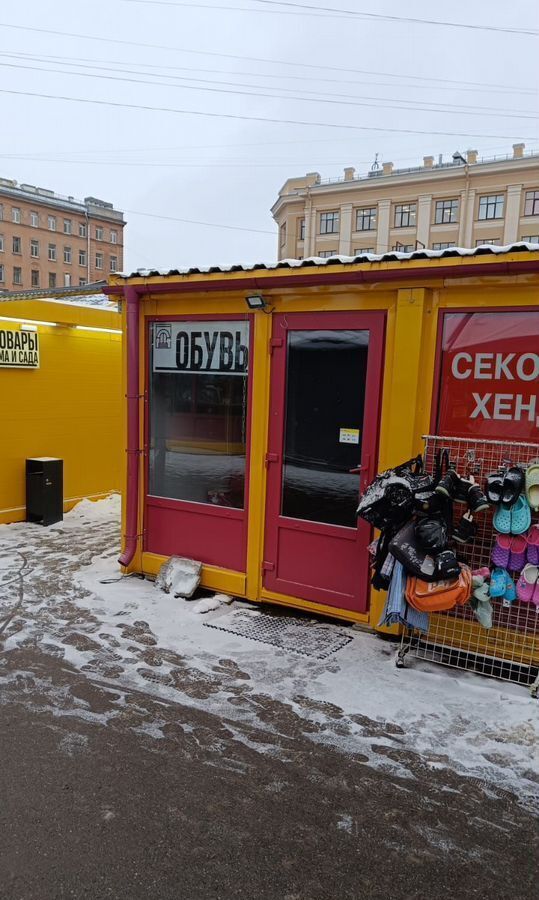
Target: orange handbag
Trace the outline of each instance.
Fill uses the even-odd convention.
[[[451,610],[458,605],[463,605],[469,600],[472,590],[472,577],[470,568],[461,564],[461,571],[458,579],[449,581],[426,582],[414,576],[408,577],[405,594],[407,602],[415,609],[422,612],[434,612]]]

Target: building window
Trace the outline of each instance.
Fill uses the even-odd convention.
[[[95,265],[96,269],[103,269],[103,254],[101,253],[96,253],[95,261]]]
[[[502,218],[504,213],[504,194],[500,195],[488,195],[480,197],[479,203],[478,218],[480,220],[486,220]]]
[[[3,204],[0,204],[0,220],[1,222],[4,218],[3,209]]]
[[[244,319],[220,321],[214,317],[212,321],[162,322],[150,324],[148,493],[154,496],[240,509],[244,507],[246,441],[248,414],[249,322]],[[199,424],[209,418],[213,424],[203,432]],[[188,465],[188,477],[175,474],[185,472]]]
[[[96,225],[95,232],[95,236],[96,240],[102,241],[104,238],[104,231],[103,227],[97,226]]]
[[[111,229],[110,234],[110,239],[111,243],[116,244],[118,243],[118,234],[116,230]]]
[[[356,231],[369,231],[377,229],[376,228],[377,207],[371,207],[367,208],[361,208],[356,211]]]
[[[70,287],[71,285],[71,274],[69,273],[65,273],[64,276],[64,286],[66,287]]]
[[[37,240],[31,240],[30,245],[31,243],[31,257],[35,258],[39,258],[39,241]]]
[[[286,241],[287,229],[286,223],[283,223],[279,228],[279,238],[280,248],[284,245]]]
[[[436,201],[435,208],[435,224],[445,224],[457,222],[458,210],[458,199],[446,200]]]
[[[117,272],[118,260],[117,256],[112,256],[111,254],[110,259],[110,272]]]
[[[305,240],[305,218],[301,218],[300,220],[299,218],[299,234],[298,238],[301,242]]]
[[[85,222],[79,222],[78,226],[78,230],[79,236],[83,238],[87,237],[87,226]]]
[[[525,242],[532,243],[536,244],[539,243],[539,235],[530,235],[526,236],[522,236],[521,240]],[[0,249],[4,249],[1,246]]]
[[[21,212],[20,208],[12,207],[12,222],[17,224],[21,223]]]
[[[84,286],[87,284],[87,280],[83,278],[79,278],[79,286]]]
[[[21,238],[17,236],[13,236],[12,239],[12,250],[13,254],[21,254]]]
[[[72,260],[72,248],[69,246],[64,246],[63,253],[63,255],[64,263],[69,264],[71,264]]]
[[[375,248],[359,248],[354,250],[354,255],[358,255],[368,253],[375,253]]]
[[[395,206],[395,210],[394,227],[408,227],[415,226],[416,222],[416,203],[411,203],[407,204],[400,204]]]
[[[339,211],[333,211],[329,212],[324,212],[320,213],[320,234],[331,234],[339,232],[340,215]]]
[[[56,288],[57,282],[57,278],[56,273],[53,273],[49,272],[48,277],[48,284],[49,288]]]
[[[402,253],[412,253],[415,249],[415,244],[402,244],[398,242],[392,247],[392,250]]]
[[[66,234],[72,234],[72,220],[68,219],[64,219],[63,222],[63,233]]]
[[[4,236],[2,235],[0,235],[0,252],[3,252],[4,250]],[[525,240],[524,238],[523,240]]]
[[[488,239],[482,239],[476,240],[475,245],[477,247],[484,245],[501,245],[501,238],[490,238]]]
[[[39,287],[39,274],[40,274],[38,270],[31,270],[31,286],[34,287]]]
[[[432,244],[432,249],[435,250],[443,250],[451,248],[456,246],[456,242],[440,242],[436,243],[436,242]]]
[[[79,264],[81,266],[86,266],[87,264],[87,254],[85,250],[79,250],[78,254]]]
[[[17,285],[22,285],[22,268],[20,267],[14,267],[13,270],[13,283]]]
[[[48,218],[48,229],[52,231],[56,231],[57,226],[56,217],[49,215]]]
[[[333,249],[329,250],[322,250],[317,253],[318,258],[328,258],[334,256],[336,256],[338,252],[337,249]]]
[[[525,201],[524,216],[539,216],[539,190],[534,191],[527,191],[525,195]]]
[[[0,283],[3,283],[4,281],[5,276],[4,275],[4,267],[1,263],[0,265]]]
[[[49,243],[48,246],[48,260],[51,261],[56,261],[57,259],[56,246],[57,245]]]
[[[31,227],[39,227],[39,215],[36,211],[31,211],[30,216],[30,223]]]

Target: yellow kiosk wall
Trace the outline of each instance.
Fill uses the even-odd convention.
[[[0,442],[0,523],[25,520],[25,458],[36,456],[58,457],[64,459],[64,510],[70,509],[82,497],[96,498],[121,489],[124,446],[122,423],[123,398],[121,384],[121,335],[102,331],[78,330],[75,325],[113,329],[121,329],[121,317],[117,312],[67,304],[17,300],[0,303],[0,316],[56,323],[37,326],[40,346],[40,368],[34,369],[0,368],[0,410],[3,432]],[[0,320],[0,327],[19,331],[19,323]]]

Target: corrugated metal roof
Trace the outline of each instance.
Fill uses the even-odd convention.
[[[456,247],[437,251],[426,249],[405,253],[394,251],[379,255],[366,253],[355,256],[336,255],[329,258],[311,257],[301,260],[287,259],[272,263],[241,264],[218,266],[162,269],[142,268],[129,273],[115,273],[114,278],[126,279],[131,278],[144,278],[156,276],[182,276],[196,274],[205,274],[247,272],[266,270],[289,269],[363,263],[396,262],[406,262],[416,260],[445,259],[457,257],[473,257],[524,252],[530,251],[539,253],[539,244],[524,242],[519,242],[506,246],[484,245],[473,248],[464,248]]]
[[[83,285],[67,287],[47,288],[34,288],[26,290],[12,291],[0,291],[0,302],[5,301],[43,299],[69,299],[77,297],[92,296],[99,295],[103,296],[102,289],[107,285],[106,281],[99,281]]]

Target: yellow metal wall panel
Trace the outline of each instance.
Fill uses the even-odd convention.
[[[1,304],[0,315],[8,317],[67,323],[54,326],[39,325],[40,368],[32,370],[0,367],[0,419],[3,424],[3,435],[0,444],[0,522],[25,520],[25,459],[36,456],[54,456],[64,459],[64,496],[67,509],[77,498],[102,496],[122,488],[121,464],[123,451],[121,427],[123,404],[121,385],[121,334],[78,330],[72,326],[82,324],[92,327],[121,329],[118,313],[76,306],[36,301],[8,301]],[[19,331],[18,323],[0,320],[1,327]]]

